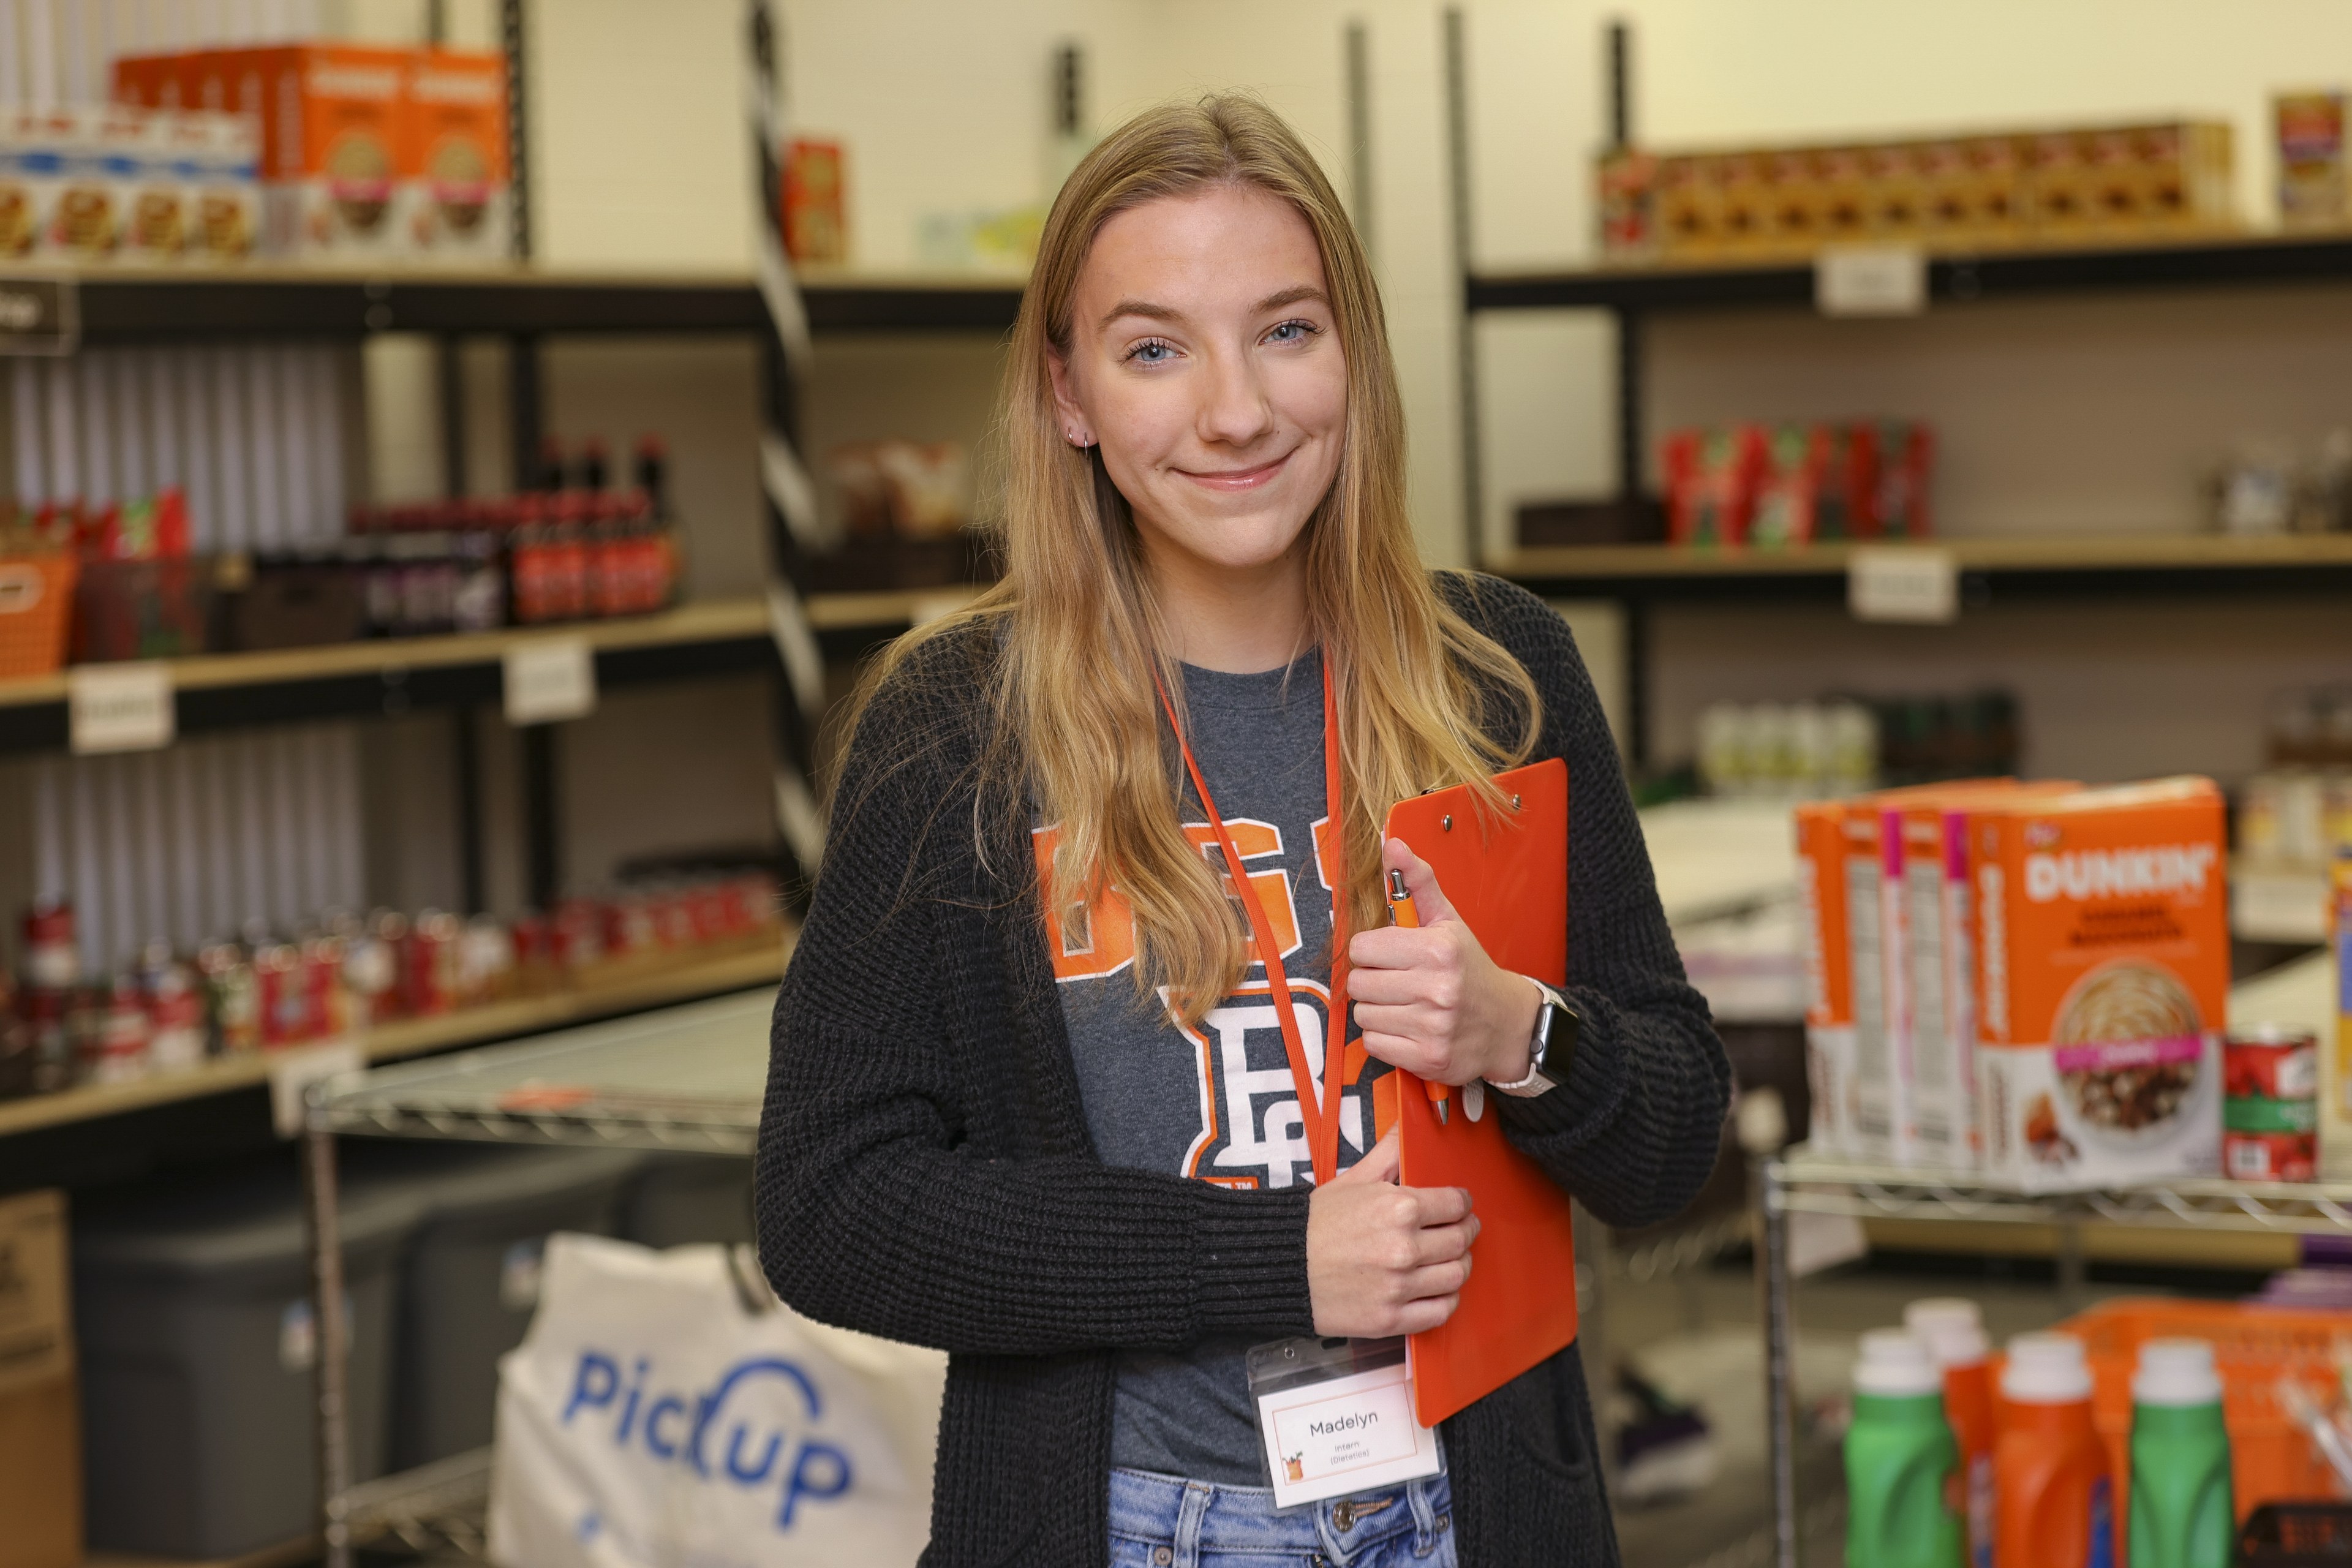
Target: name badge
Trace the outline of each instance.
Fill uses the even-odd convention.
[[[1255,1346],[1247,1353],[1247,1372],[1277,1510],[1286,1509],[1439,1473],[1444,1468],[1435,1431],[1414,1421],[1405,1339],[1360,1340],[1299,1338]]]

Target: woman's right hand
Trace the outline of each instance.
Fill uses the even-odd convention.
[[[1307,1246],[1311,1305],[1316,1333],[1327,1337],[1382,1338],[1430,1330],[1451,1317],[1471,1267],[1470,1248],[1479,1228],[1467,1191],[1456,1187],[1412,1189],[1399,1185],[1398,1136],[1393,1130],[1370,1153],[1311,1195]]]

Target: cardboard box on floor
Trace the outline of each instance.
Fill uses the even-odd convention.
[[[62,1193],[47,1191],[0,1198],[0,1568],[77,1568],[83,1557],[79,1416],[68,1291],[65,1202]]]

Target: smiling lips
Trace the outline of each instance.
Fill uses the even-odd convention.
[[[1282,457],[1264,465],[1243,469],[1211,471],[1179,470],[1194,482],[1211,489],[1225,491],[1242,491],[1256,488],[1269,482],[1280,472],[1293,454],[1286,453]]]

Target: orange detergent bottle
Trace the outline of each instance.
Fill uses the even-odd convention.
[[[2092,1421],[2092,1382],[2081,1341],[2062,1333],[2032,1333],[2012,1338],[1999,1385],[2004,1405],[1995,1450],[1996,1560],[2006,1568],[2116,1568],[2110,1459]]]
[[[1962,1298],[1929,1298],[1908,1302],[1903,1314],[1906,1328],[1927,1345],[1943,1374],[1945,1413],[1958,1447],[1969,1568],[1992,1568],[1995,1542],[1995,1448],[1998,1431],[1990,1351],[1978,1303]]]

